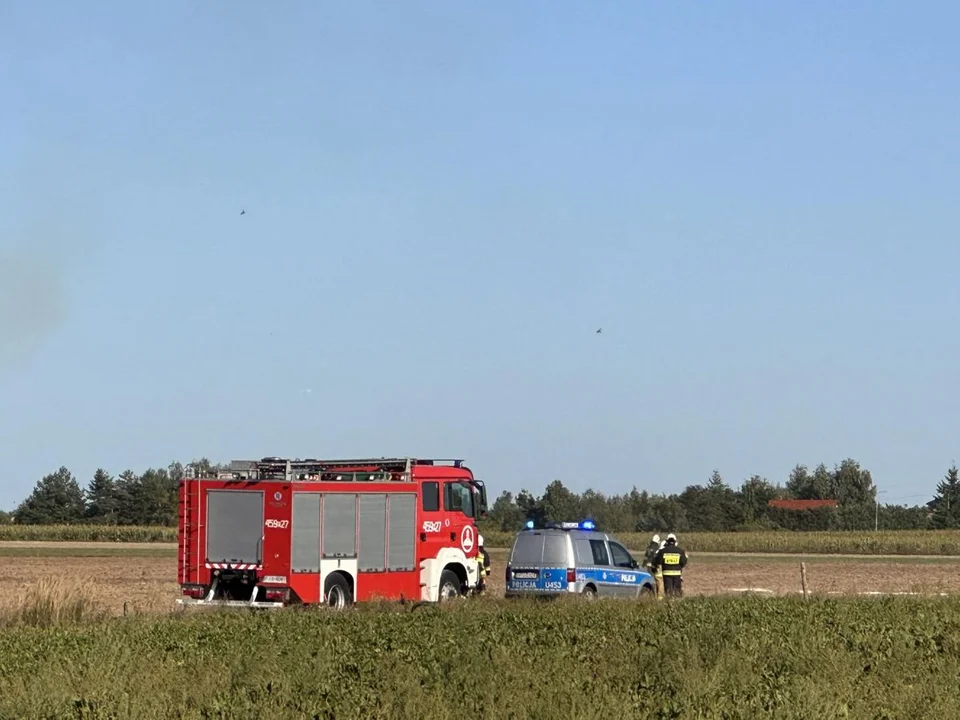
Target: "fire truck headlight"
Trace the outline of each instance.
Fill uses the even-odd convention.
[[[531,531],[534,527],[534,521],[532,520],[528,520],[525,525],[526,529],[531,529]]]

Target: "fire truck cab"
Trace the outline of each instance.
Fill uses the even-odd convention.
[[[280,607],[291,604],[326,604],[336,608],[371,600],[441,601],[472,592],[478,581],[477,521],[487,513],[486,488],[460,460],[397,458],[337,460],[291,460],[268,456],[258,461],[235,461],[214,477],[195,477],[191,467],[179,485],[178,578],[186,605],[239,605],[255,607]]]

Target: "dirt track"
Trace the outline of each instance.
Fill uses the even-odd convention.
[[[125,603],[129,612],[157,613],[174,609],[178,594],[175,557],[0,557],[0,608],[9,607],[40,579],[60,577],[69,582],[89,582],[92,598],[114,614],[121,614]],[[817,593],[844,594],[904,593],[941,593],[960,594],[960,558],[938,562],[919,562],[907,558],[889,561],[852,559],[831,558],[805,558],[810,591]],[[799,563],[782,558],[750,556],[725,563],[714,557],[697,562],[694,556],[685,575],[685,595],[736,593],[751,590],[772,595],[796,594],[801,590]],[[503,571],[504,550],[492,553],[491,595],[498,596],[504,589]]]

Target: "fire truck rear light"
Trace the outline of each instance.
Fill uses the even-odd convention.
[[[206,596],[206,588],[201,585],[184,585],[182,588],[183,595],[196,599],[200,599]]]
[[[573,568],[567,568],[566,577],[566,583],[576,583],[576,570]]]
[[[286,602],[289,598],[289,588],[265,588],[265,599],[269,602]]]

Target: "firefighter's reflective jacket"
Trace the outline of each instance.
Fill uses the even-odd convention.
[[[654,560],[654,568],[662,570],[662,575],[666,577],[682,576],[682,570],[687,563],[687,556],[683,548],[675,544],[668,543],[659,550]]]
[[[489,555],[485,548],[481,547],[478,554],[477,559],[479,570],[479,574],[481,579],[489,574],[490,562]]]

